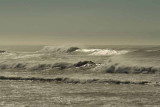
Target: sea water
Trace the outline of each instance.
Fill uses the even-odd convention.
[[[3,106],[48,106],[93,106],[130,106],[128,107],[135,106],[159,106],[160,102],[158,98],[160,95],[160,78],[159,80],[160,72],[160,46],[97,46],[91,45],[93,46],[0,46],[0,91],[1,91],[0,98],[0,105]]]

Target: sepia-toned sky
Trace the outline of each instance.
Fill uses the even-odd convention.
[[[107,45],[160,45],[160,0],[0,0],[0,45],[55,45],[68,44]]]

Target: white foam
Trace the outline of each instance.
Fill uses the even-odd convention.
[[[128,51],[122,50],[123,51],[110,50],[99,50],[101,51],[94,52],[89,55],[119,55],[128,53]]]
[[[118,50],[104,49],[80,49],[75,51],[80,52],[90,53],[88,54],[90,55],[116,55],[125,54],[129,52],[130,51],[124,50]]]
[[[75,51],[79,52],[97,52],[101,50],[102,49],[79,49]]]
[[[147,52],[155,52],[160,51],[159,49],[155,50],[144,50]]]

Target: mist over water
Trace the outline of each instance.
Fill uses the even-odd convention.
[[[156,46],[155,47],[147,46],[134,47],[120,46],[84,46],[79,47],[75,46],[69,47],[45,46],[36,46],[32,47],[32,46],[25,47],[21,46],[22,47],[16,47],[12,48],[6,47],[6,51],[4,46],[1,50],[0,57],[1,61],[0,62],[0,69],[5,70],[10,69],[15,70],[19,70],[19,69],[27,71],[34,70],[50,70],[64,66],[63,70],[64,69],[73,69],[77,68],[74,65],[79,62],[83,62],[87,61],[94,62],[91,64],[86,62],[86,63],[81,65],[85,70],[85,66],[89,66],[89,71],[87,72],[92,72],[92,73],[96,72],[111,73],[159,73],[160,71],[160,58],[159,60],[160,54],[160,47]]]
[[[38,106],[42,106],[41,101],[43,104],[43,106],[51,106],[55,105],[59,107],[64,106],[76,106],[81,107],[82,105],[89,106],[93,106],[105,105],[110,106],[113,104],[119,106],[128,106],[135,107],[145,105],[151,107],[159,104],[160,100],[159,99],[160,94],[158,90],[159,90],[160,80],[159,78],[160,74],[160,46],[13,46],[1,46],[0,53],[0,84],[1,88],[0,99],[1,100],[0,105],[3,106]]]

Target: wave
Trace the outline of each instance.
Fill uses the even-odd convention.
[[[89,55],[97,55],[95,56],[104,55],[119,55],[128,53],[130,51],[124,50],[118,50],[104,49],[79,49],[75,51],[80,52],[89,53]]]
[[[79,49],[78,47],[72,47],[68,48],[66,52],[73,52]]]
[[[147,66],[129,66],[125,65],[113,64],[109,65],[103,64],[99,66],[94,68],[94,69],[92,70],[101,72],[106,73],[121,73],[132,74],[130,73],[135,74],[141,74],[139,73],[147,74],[151,74],[160,73],[160,69],[159,67]]]
[[[56,68],[61,70],[71,68],[84,67],[88,67],[92,68],[92,67],[97,65],[93,62],[91,61],[90,61],[79,61],[81,62],[73,63],[61,62],[52,64],[48,63],[50,64],[45,63],[37,64],[32,63],[20,62],[13,63],[9,62],[5,62],[0,64],[0,69],[20,69],[35,70],[43,70],[52,69]]]
[[[125,54],[129,52],[128,50],[119,50],[105,49],[84,49],[86,48],[82,49],[78,47],[73,47],[75,46],[71,47],[58,47],[50,46],[46,46],[41,50],[38,52],[45,52],[60,53],[68,53],[77,52],[86,54],[90,55],[94,55],[98,56],[101,55],[99,56],[104,55],[118,55]]]
[[[86,79],[88,80],[78,79],[66,78],[62,77],[52,78],[41,78],[29,77],[31,78],[27,77],[29,78],[19,77],[10,77],[0,76],[0,80],[18,80],[31,81],[35,81],[50,82],[63,83],[78,84],[85,84],[98,83],[107,84],[105,83],[110,84],[133,84],[146,85],[151,83],[147,81],[134,82],[132,81],[121,81],[117,80],[105,79]]]
[[[31,71],[52,70],[56,71],[56,69],[61,70],[63,70],[69,73],[72,72],[77,72],[79,71],[83,73],[83,71],[85,72],[87,71],[89,73],[117,73],[134,74],[141,74],[139,73],[147,74],[151,74],[160,73],[160,67],[148,66],[140,66],[128,65],[124,65],[117,63],[109,63],[109,62],[106,64],[97,63],[90,61],[80,61],[76,63],[59,62],[57,63],[38,63],[40,64],[34,63],[26,63],[25,61],[23,62],[15,62],[17,63],[5,62],[0,64],[0,69],[3,70],[11,69],[12,70],[27,70]]]
[[[7,51],[3,50],[0,50],[0,53],[5,53]]]
[[[36,52],[54,52],[57,53],[55,52],[61,53],[59,52],[64,53],[66,53],[64,52],[68,53],[76,51],[76,50],[80,48],[78,47],[63,47],[49,46],[44,46],[43,49],[42,49],[39,51]]]
[[[51,70],[57,69],[62,70],[66,70],[67,72],[72,71],[86,71],[89,73],[98,73],[96,72],[103,73],[144,73],[148,74],[155,73],[160,73],[160,68],[158,62],[158,56],[155,55],[160,53],[158,53],[149,55],[143,52],[136,51],[132,52],[130,50],[120,49],[122,50],[104,49],[91,49],[75,47],[63,47],[45,46],[42,50],[35,52],[26,53],[14,52],[5,52],[1,54],[0,55],[0,69],[3,70],[11,69],[12,70],[34,70],[32,71]],[[147,58],[143,56],[147,55]],[[142,62],[144,62],[145,61],[144,65]],[[126,55],[121,55],[124,54]],[[157,57],[152,57],[155,56]]]

